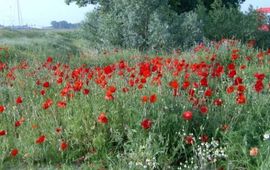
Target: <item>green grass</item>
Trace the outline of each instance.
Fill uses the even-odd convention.
[[[170,54],[163,54],[158,56],[154,53],[142,54],[135,50],[108,51],[104,53],[98,53],[87,47],[86,41],[76,36],[77,32],[55,31],[15,31],[1,30],[0,45],[9,49],[1,51],[1,62],[5,63],[8,67],[0,72],[0,104],[6,108],[0,115],[0,130],[7,130],[7,134],[0,137],[0,169],[56,169],[185,169],[217,169],[222,167],[226,169],[269,169],[269,140],[264,140],[263,135],[270,130],[269,83],[269,63],[270,52],[265,51],[262,61],[257,58],[259,51],[239,43],[232,45],[224,43],[217,49],[213,46],[205,47],[198,51],[191,50],[184,52],[180,55]],[[246,98],[246,102],[239,104],[236,99],[239,95],[238,87],[235,83],[235,77],[242,77],[245,88],[243,94]],[[253,89],[256,82],[255,73],[265,73],[263,90],[258,93]],[[234,63],[237,74],[233,79],[228,77],[228,67],[229,63]],[[143,103],[141,97],[157,95],[157,101]],[[179,85],[176,97],[174,91],[170,86],[171,80],[176,80]],[[182,115],[186,111],[191,111],[193,115],[192,120],[184,120]],[[141,123],[147,118],[152,122],[148,129],[144,129]],[[231,60],[232,51],[239,48],[239,57],[235,60]],[[250,156],[251,147],[257,147],[260,153],[255,156]],[[47,99],[51,99],[54,103],[45,110],[43,106]],[[41,135],[46,135],[46,140],[42,143],[37,145],[36,141]],[[100,123],[100,113],[105,113],[108,122]],[[227,94],[226,88],[234,84],[235,91],[231,94]],[[202,75],[206,75],[208,82],[206,86],[201,85]],[[203,115],[200,110],[201,106],[207,106],[209,111]],[[16,147],[20,152],[14,157],[9,153]],[[68,143],[68,148],[63,151],[60,147],[63,141]],[[66,108],[58,107],[58,101],[66,101]],[[200,140],[201,135],[208,136],[207,145]],[[212,88],[212,96],[203,95],[208,88]],[[16,99],[20,95],[24,101],[20,104],[16,104]],[[219,106],[214,104],[216,99],[221,99],[223,103]],[[181,87],[185,81],[191,83],[187,88]],[[44,82],[50,82],[50,88],[43,87]],[[53,62],[46,62],[48,56],[52,56]],[[85,88],[91,91],[88,95],[83,94]],[[16,77],[13,81],[8,77],[8,73]],[[220,69],[219,76],[213,77],[212,72],[218,73]],[[19,121],[21,126],[15,127],[15,121]],[[189,136],[193,137],[193,142],[186,140]],[[252,57],[251,61],[246,60],[246,56]],[[46,91],[45,95],[40,95],[42,90]],[[29,65],[25,68],[21,67],[25,63]],[[61,128],[61,132],[56,132],[56,128]],[[202,152],[210,156],[210,161]],[[190,94],[194,88],[194,97]],[[211,60],[212,56],[216,56],[215,60]],[[59,77],[63,82],[59,84]],[[122,91],[128,89],[127,93]]]

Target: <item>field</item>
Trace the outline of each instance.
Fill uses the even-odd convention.
[[[71,169],[217,169],[260,169],[264,170],[270,168],[270,94],[270,80],[269,76],[270,68],[270,50],[259,50],[234,40],[225,40],[203,44],[199,44],[190,50],[168,53],[144,53],[133,50],[124,50],[118,49],[101,52],[95,51],[88,45],[86,40],[79,39],[76,32],[59,31],[16,31],[0,30],[0,165],[0,169]]]

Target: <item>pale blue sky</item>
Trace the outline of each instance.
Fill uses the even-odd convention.
[[[69,5],[69,6],[65,4],[65,0],[19,0],[20,4],[21,11],[23,24],[34,25],[38,27],[45,26],[49,26],[51,21],[56,20],[56,21],[65,20],[72,23],[77,23],[83,20],[86,13],[94,8],[92,5],[86,7],[80,8],[73,3]],[[17,0],[0,0],[0,24],[5,25],[18,25],[17,4]]]
[[[255,9],[262,7],[270,7],[270,0],[246,0],[242,5],[241,7],[243,11],[247,11],[249,7],[250,3]]]
[[[81,8],[78,7],[73,3],[69,6],[65,4],[64,0],[20,0],[20,4],[23,24],[34,25],[38,27],[45,26],[49,26],[51,21],[54,20],[58,21],[63,20],[73,23],[79,22],[83,20],[86,13],[94,8],[93,6],[89,6]],[[0,24],[5,25],[17,25],[18,23],[17,8],[16,4],[17,0],[0,0]],[[247,0],[242,6],[242,10],[246,11],[251,3],[255,8],[264,7],[270,7],[270,0]]]

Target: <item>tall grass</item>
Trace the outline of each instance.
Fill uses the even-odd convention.
[[[127,50],[109,51],[98,55],[82,49],[78,45],[81,40],[70,38],[64,33],[50,32],[41,42],[32,37],[17,35],[9,39],[24,37],[30,41],[24,44],[6,44],[10,49],[0,58],[9,66],[0,72],[0,76],[4,78],[0,90],[0,106],[4,106],[5,110],[0,115],[0,131],[5,129],[8,133],[0,136],[0,169],[23,167],[28,168],[53,168],[71,169],[75,168],[90,169],[251,169],[269,169],[269,139],[264,140],[264,136],[270,129],[269,98],[269,61],[270,51],[260,51],[234,41],[221,42],[204,46],[200,45],[189,51],[178,54],[174,54],[159,56],[155,54],[141,54],[135,50]],[[192,112],[192,118],[185,116],[187,111]],[[18,149],[18,154],[12,155],[12,149]],[[61,148],[63,142],[69,145],[66,149]],[[230,86],[234,87],[232,94],[227,91]],[[230,70],[235,70],[237,75],[231,76]],[[18,96],[23,98],[22,104],[17,101]],[[258,149],[259,153],[251,152],[254,147]],[[44,134],[45,140],[37,143]],[[206,112],[201,110],[203,106],[208,108]],[[256,79],[255,73],[262,74]],[[35,32],[37,36],[45,33]],[[73,48],[78,52],[72,52]]]

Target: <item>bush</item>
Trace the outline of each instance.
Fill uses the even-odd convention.
[[[166,2],[159,2],[155,0],[149,1],[138,0],[136,1],[128,2],[124,1],[112,3],[108,10],[105,12],[98,10],[88,13],[86,19],[83,24],[83,35],[100,48],[109,47],[113,47],[136,48],[141,50],[154,49],[164,49],[177,48],[181,46],[189,46],[202,39],[201,24],[197,19],[197,14],[193,12],[178,14],[176,12],[169,8]]]
[[[88,13],[86,19],[83,24],[83,36],[90,40],[94,47],[101,48],[112,48],[116,47],[127,48],[133,48],[143,50],[155,49],[156,50],[170,50],[176,48],[189,48],[195,44],[202,41],[204,38],[218,41],[224,38],[229,39],[238,39],[243,42],[247,42],[251,39],[257,39],[259,47],[265,47],[269,39],[263,37],[269,37],[269,34],[258,30],[260,23],[258,13],[251,8],[246,14],[242,12],[234,6],[228,7],[224,6],[220,0],[216,0],[212,5],[212,9],[208,10],[202,3],[198,6],[196,10],[179,14],[170,8],[165,1],[160,2],[156,0],[147,1],[145,0],[137,0],[130,2],[126,1],[114,0],[110,4],[105,10],[97,9],[92,12]]]
[[[259,14],[251,7],[248,12],[245,13],[241,12],[239,8],[232,7],[228,8],[222,5],[221,1],[217,0],[212,5],[212,9],[207,12],[205,7],[201,5],[198,6],[196,11],[200,20],[203,22],[203,31],[204,35],[207,39],[214,40],[218,41],[224,38],[229,39],[237,39],[243,42],[247,42],[252,39],[255,39],[257,42],[257,46],[263,48],[267,48],[267,42],[269,47],[270,38],[268,38],[270,34],[269,33],[258,30],[259,26],[263,23],[259,19]]]

